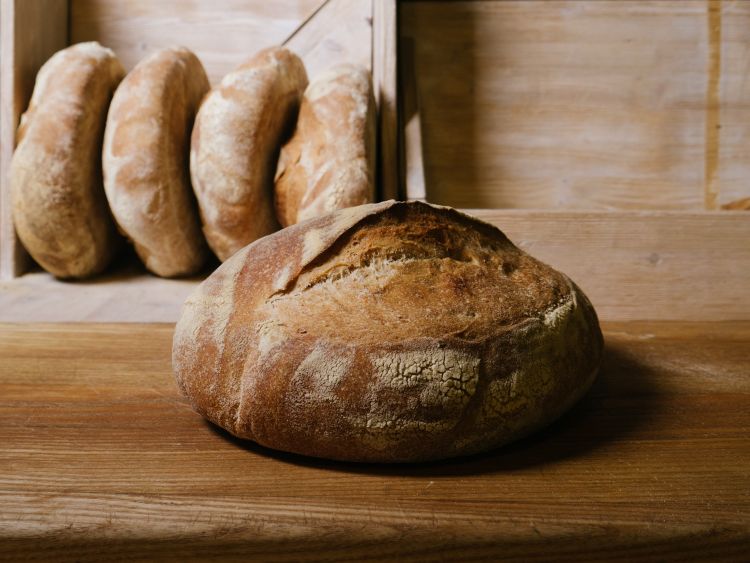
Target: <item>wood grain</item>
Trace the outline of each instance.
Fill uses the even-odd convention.
[[[192,560],[205,558],[291,560],[462,560],[571,561],[594,560],[622,561],[745,560],[750,539],[750,416],[746,403],[750,389],[750,322],[736,323],[605,323],[606,356],[600,377],[584,400],[555,425],[525,441],[486,455],[436,464],[392,466],[341,464],[280,454],[234,440],[197,417],[179,395],[170,370],[171,325],[0,325],[0,560],[92,561],[134,559]]]
[[[400,167],[398,143],[398,45],[398,0],[376,0],[373,4],[373,84],[379,111],[379,172],[380,196],[382,200],[403,198],[403,193],[399,171]]]
[[[144,323],[177,322],[184,300],[217,264],[213,263],[199,275],[190,278],[174,279],[160,278],[146,272],[138,259],[132,252],[123,256],[103,274],[88,280],[63,282],[38,269],[13,280],[0,282],[0,322],[139,322]]]
[[[414,62],[414,41],[410,38],[406,37],[401,40],[399,48],[401,55],[400,61],[401,105],[401,120],[403,124],[401,145],[402,149],[401,153],[404,166],[404,190],[406,199],[426,201],[427,195],[427,181],[426,174],[427,170],[424,160],[424,148],[421,119],[420,102],[420,91],[418,87],[418,78]]]
[[[68,17],[67,2],[56,0],[36,0],[32,2],[21,0],[1,0],[0,5],[0,280],[11,279],[27,268],[30,259],[16,236],[12,219],[11,198],[8,180],[12,155],[15,147],[15,132],[22,112],[26,109],[33,90],[36,74],[41,65],[55,52],[67,45],[67,23]]]
[[[524,250],[571,276],[591,298],[601,318],[607,320],[671,320],[696,321],[750,320],[750,220],[744,211],[702,212],[608,212],[499,210],[466,210],[482,219],[496,225]],[[176,322],[182,302],[199,280],[161,280],[143,273],[141,268],[127,263],[107,276],[88,282],[68,283],[55,280],[45,273],[38,273],[0,284],[0,321]]]
[[[551,208],[613,210],[698,210],[750,196],[750,33],[750,2],[713,1],[714,11],[709,13],[709,1],[552,1],[512,0],[501,2],[405,2],[401,9],[401,35],[415,39],[417,72],[423,101],[421,111],[429,201],[459,207],[508,208]],[[708,31],[718,24],[718,44],[712,49]]]
[[[323,71],[337,64],[348,62],[361,65],[372,70],[372,26],[371,15],[372,11],[371,0],[328,0],[305,25],[300,28],[285,42],[285,46],[297,53],[303,60],[309,76],[312,80]]]
[[[90,40],[96,40],[115,51],[127,70],[132,69],[143,57],[160,48],[176,45],[188,47],[199,56],[212,83],[217,83],[223,76],[262,48],[280,44],[326,0],[221,0],[184,2],[180,0],[70,0],[70,25],[71,43]]]
[[[750,218],[744,211],[700,212],[610,212],[491,210],[469,210],[473,214],[497,226],[516,244],[537,258],[568,274],[589,296],[601,318],[609,320],[686,320],[693,321],[750,320]]]

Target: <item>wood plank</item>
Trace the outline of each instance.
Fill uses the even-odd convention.
[[[217,83],[227,73],[262,48],[280,44],[326,0],[319,0],[218,0],[185,2],[181,0],[71,0],[71,42],[97,40],[115,51],[127,70],[132,69],[142,58],[155,50],[177,44],[188,47],[198,55],[205,67],[212,83]]]
[[[747,408],[750,323],[605,323],[606,354],[601,374],[590,393],[566,416],[546,430],[516,444],[485,455],[433,464],[382,466],[333,463],[277,453],[232,439],[194,415],[176,388],[170,368],[172,325],[0,325],[0,560],[98,561],[106,559],[225,560],[376,560],[443,561],[447,559],[533,561],[679,561],[744,561],[750,536],[750,412]]]
[[[405,170],[404,189],[406,199],[426,201],[427,195],[427,188],[426,169],[424,161],[424,151],[420,107],[420,95],[416,70],[414,43],[411,38],[403,38],[400,45],[401,59],[401,72],[399,79],[401,98],[401,114],[403,123],[402,156]]]
[[[721,22],[721,59],[722,71],[719,86],[720,105],[719,124],[719,142],[721,149],[718,172],[720,191],[718,196],[719,204],[724,205],[750,197],[749,181],[750,159],[750,133],[747,128],[750,123],[750,49],[747,44],[750,39],[750,7],[747,2],[728,2],[724,1]]]
[[[614,212],[487,210],[471,210],[469,212],[499,227],[516,244],[534,256],[568,274],[590,297],[601,318],[611,320],[750,320],[750,217],[743,211],[705,212]]]
[[[523,249],[571,276],[591,298],[601,318],[607,320],[676,320],[699,321],[750,320],[750,221],[745,211],[687,213],[679,212],[609,212],[490,210],[466,210],[480,218],[496,225]],[[176,322],[183,301],[199,280],[163,280],[144,273],[141,266],[127,263],[109,275],[86,282],[60,282],[41,272],[0,284],[0,321],[19,321]]]
[[[407,2],[401,8],[401,36],[414,38],[423,105],[421,110],[430,201],[458,207],[599,209],[604,210],[697,210],[750,196],[750,47],[750,2],[719,2],[721,11],[710,21],[707,1],[513,1]],[[711,62],[710,51],[721,55],[718,80],[709,88]],[[709,29],[719,21],[720,48],[710,50]],[[706,112],[713,104],[712,93],[719,97],[718,111]],[[705,196],[707,178],[711,178],[711,198]],[[706,175],[706,164],[717,169]]]
[[[160,278],[146,272],[135,256],[130,256],[115,265],[102,275],[89,280],[75,281],[61,281],[40,270],[27,273],[16,279],[0,283],[0,322],[138,322],[145,323],[176,322],[179,317],[182,304],[206,274],[184,279],[168,279]]]
[[[328,0],[314,16],[285,41],[285,45],[299,55],[303,60],[311,80],[325,70],[337,64],[344,63],[359,64],[372,71],[372,43],[371,0]]]
[[[68,42],[68,6],[65,0],[36,0],[32,2],[20,0],[1,0],[0,5],[0,280],[11,279],[25,270],[30,260],[16,236],[13,225],[9,181],[10,164],[15,144],[15,132],[22,112],[26,109],[33,90],[36,74],[41,65],[56,51],[66,46]]]
[[[398,65],[397,61],[398,49],[397,43],[398,35],[398,0],[378,0],[373,3],[373,79],[376,98],[378,102],[380,121],[379,139],[380,157],[379,156],[380,194],[382,200],[403,198],[403,191],[401,185],[401,164],[399,159],[398,136]]]

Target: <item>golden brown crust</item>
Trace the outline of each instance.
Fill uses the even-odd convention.
[[[211,248],[222,261],[247,244],[278,229],[273,203],[273,177],[280,145],[293,126],[307,81],[307,77],[301,60],[286,49],[274,48],[264,50],[224,78],[219,86],[213,89],[206,98],[197,115],[191,143],[190,170],[203,222],[204,233]]]
[[[202,233],[197,207],[190,182],[188,162],[190,132],[201,100],[210,87],[206,74],[198,58],[189,50],[177,47],[160,50],[140,62],[126,77],[115,92],[109,112],[104,140],[103,163],[105,191],[114,216],[120,228],[133,242],[139,256],[149,270],[161,276],[169,277],[192,274],[201,268],[209,253]]]
[[[375,137],[375,107],[369,71],[355,65],[339,65],[325,72],[309,85],[302,101],[294,135],[282,149],[276,175],[275,192],[277,216],[281,224],[285,226],[339,209],[372,202],[374,197]]]
[[[567,277],[518,250],[498,229],[452,210],[419,203],[386,202],[347,209],[299,224],[260,240],[235,255],[206,280],[186,302],[174,336],[173,365],[179,385],[199,413],[238,436],[276,449],[344,460],[396,462],[428,460],[473,453],[505,444],[554,419],[573,403],[592,383],[602,353],[602,339],[595,313],[585,296]]]
[[[74,45],[57,53],[46,62],[39,71],[29,108],[23,116],[17,134],[18,145],[12,160],[10,178],[13,202],[14,223],[20,239],[33,258],[47,271],[60,278],[81,278],[97,273],[106,267],[117,249],[120,241],[106,201],[102,183],[101,162],[102,140],[108,107],[114,90],[125,73],[112,51],[92,42]]]

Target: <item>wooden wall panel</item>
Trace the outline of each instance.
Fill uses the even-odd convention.
[[[722,40],[721,65],[723,69],[719,86],[721,99],[719,140],[721,148],[718,174],[720,189],[718,196],[718,205],[725,205],[743,198],[750,198],[750,2],[742,1],[727,2],[723,3],[721,36]]]
[[[499,227],[514,243],[534,256],[569,275],[586,292],[603,320],[634,320],[638,319],[700,321],[750,320],[750,215],[742,211],[691,212],[599,212],[565,211],[473,210],[473,214]]]
[[[750,2],[706,0],[652,1],[573,1],[512,0],[457,2],[408,2],[401,5],[401,37],[414,38],[420,94],[429,201],[463,207],[699,210],[706,206],[706,163],[713,149],[717,151],[716,203],[750,195]],[[707,146],[707,129],[712,41],[720,41],[714,72],[718,72],[718,147]],[[719,8],[720,34],[710,33],[709,5]]]
[[[157,49],[177,44],[190,48],[200,57],[213,84],[259,49],[282,43],[295,29],[321,6],[325,0],[228,0],[194,1],[174,0],[71,0],[71,42],[96,40],[113,49],[128,70],[146,55]]]

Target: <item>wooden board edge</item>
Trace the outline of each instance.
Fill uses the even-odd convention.
[[[319,4],[308,14],[303,19],[297,27],[280,43],[285,46],[293,42],[295,36],[303,30],[325,7],[331,0],[320,0]]]
[[[465,211],[500,228],[513,242],[533,256],[569,275],[589,296],[603,321],[674,321],[695,322],[750,321],[750,245],[750,223],[746,212],[599,212],[581,211],[474,209]],[[176,322],[182,302],[199,280],[181,281],[163,280],[133,271],[87,283],[85,287],[55,280],[45,273],[30,274],[0,285],[0,320],[72,322]],[[141,301],[145,292],[150,296],[146,303]]]
[[[373,43],[372,54],[373,84],[377,105],[379,109],[379,160],[380,196],[382,200],[401,199],[402,193],[400,187],[401,169],[399,159],[398,136],[398,91],[397,68],[398,4],[397,0],[374,0],[372,5]]]
[[[19,244],[13,227],[12,218],[10,188],[8,179],[10,164],[14,147],[15,130],[14,107],[14,71],[13,58],[14,30],[15,0],[0,0],[0,280],[11,279],[17,275],[16,249]]]
[[[67,46],[69,34],[69,2],[57,0],[0,0],[0,279],[7,280],[21,275],[28,267],[30,259],[17,237],[13,226],[9,180],[10,163],[15,145],[15,133],[21,114],[26,108],[32,92],[36,73],[41,65],[55,52]],[[36,32],[16,33],[16,30],[36,30]]]

